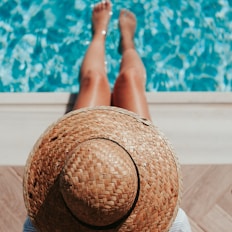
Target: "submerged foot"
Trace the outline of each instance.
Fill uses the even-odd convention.
[[[108,0],[104,1],[103,1],[95,5],[93,11],[92,18],[93,34],[95,35],[99,35],[99,34],[103,35],[106,34],[108,25],[111,15],[111,2]]]
[[[136,19],[135,15],[131,12],[127,10],[123,10],[120,12],[119,21],[119,26],[121,34],[119,49],[120,54],[121,53],[125,50],[130,48],[134,48],[134,36],[136,28]]]

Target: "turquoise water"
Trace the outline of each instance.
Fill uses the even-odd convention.
[[[106,44],[106,57],[109,82],[113,85],[118,72],[121,57],[117,51],[119,39],[118,24],[118,16],[121,8],[131,9],[137,16],[138,24],[135,41],[137,49],[145,65],[147,72],[147,91],[232,91],[232,0],[176,0],[172,1],[168,0],[135,0],[131,1],[115,0],[113,4],[113,15],[110,24]],[[76,92],[80,89],[77,78],[82,60],[91,38],[91,14],[93,4],[99,1],[79,0],[1,0],[0,5],[0,92]]]

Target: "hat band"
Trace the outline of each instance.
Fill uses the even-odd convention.
[[[89,229],[94,230],[107,230],[114,229],[121,225],[130,215],[131,213],[134,209],[138,201],[139,196],[140,192],[140,177],[138,168],[135,162],[129,152],[123,147],[118,143],[116,141],[110,140],[121,147],[122,147],[125,152],[127,153],[134,165],[137,177],[137,180],[138,182],[136,195],[133,203],[131,207],[125,215],[116,221],[110,224],[102,226],[98,226],[89,224],[79,219],[71,210],[67,205],[65,199],[64,202],[67,207],[66,207],[72,216],[83,226]]]

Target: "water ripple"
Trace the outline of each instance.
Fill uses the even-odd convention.
[[[116,0],[113,3],[113,15],[110,24],[106,44],[106,62],[109,80],[112,87],[118,72],[121,58],[118,52],[119,35],[118,26],[118,17],[121,9],[126,8],[134,12],[138,20],[135,42],[139,53],[147,69],[147,91],[232,91],[232,54],[231,50],[232,44],[232,6],[231,1],[223,0],[179,0],[175,1],[161,0],[157,1],[137,0],[130,1]],[[46,91],[77,92],[79,88],[77,79],[83,57],[91,40],[91,13],[93,5],[99,1],[95,0],[4,0],[0,4],[0,92],[37,92]]]

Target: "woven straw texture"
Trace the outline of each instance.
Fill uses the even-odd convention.
[[[181,178],[179,165],[172,149],[168,142],[155,126],[133,113],[114,107],[97,107],[74,111],[64,116],[48,128],[35,145],[27,161],[24,177],[24,199],[28,214],[35,226],[41,231],[76,231],[80,232],[97,231],[116,231],[123,232],[130,231],[141,232],[146,231],[163,232],[168,231],[177,213],[181,196]]]

